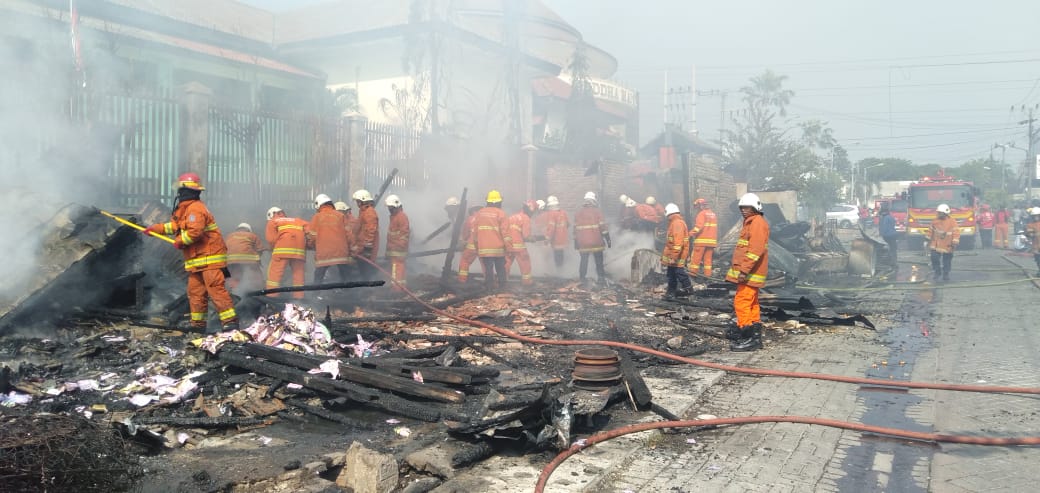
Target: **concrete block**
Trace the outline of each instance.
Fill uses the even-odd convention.
[[[355,440],[347,450],[343,469],[335,481],[338,486],[350,488],[356,493],[389,493],[396,488],[399,477],[398,463],[392,455],[381,453],[367,448]]]

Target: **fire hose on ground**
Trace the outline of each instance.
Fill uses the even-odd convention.
[[[723,371],[750,375],[813,379],[846,383],[901,388],[987,393],[1003,393],[1040,395],[1040,388],[951,384],[885,380],[824,374],[739,367],[679,356],[633,344],[604,340],[551,340],[525,336],[509,330],[479,321],[464,318],[434,307],[394,280],[386,270],[367,259],[357,257],[371,264],[411,298],[435,314],[469,325],[486,329],[521,342],[546,345],[569,346],[599,345],[626,349],[670,360]],[[820,425],[869,433],[875,433],[912,440],[994,446],[1040,445],[1040,437],[999,438],[972,436],[948,435],[910,431],[821,418],[796,416],[751,416],[706,420],[668,421],[636,424],[592,435],[580,445],[574,445],[554,458],[543,470],[539,478],[535,491],[542,492],[550,475],[567,458],[596,443],[632,433],[663,428],[682,428],[727,425],[739,425],[772,422],[783,422]]]

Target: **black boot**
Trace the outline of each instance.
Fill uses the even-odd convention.
[[[736,326],[735,322],[730,322],[733,324],[726,328],[725,333],[725,338],[731,341],[736,341],[742,339],[741,334],[742,332],[740,328]]]
[[[676,291],[674,290],[667,290],[664,296],[664,300],[669,301],[674,301],[677,299],[676,296]]]
[[[949,272],[947,271],[943,273],[942,278],[943,281],[948,281],[949,279]]]
[[[688,288],[679,288],[676,293],[675,296],[681,298],[685,298],[691,296],[693,293],[692,289]]]
[[[762,327],[761,323],[756,322],[746,327],[741,330],[741,339],[732,342],[730,346],[731,351],[740,352],[753,351],[762,348],[761,335]]]

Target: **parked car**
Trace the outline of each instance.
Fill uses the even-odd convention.
[[[831,207],[826,213],[826,218],[828,222],[834,221],[839,227],[844,229],[853,228],[860,220],[859,208],[855,205],[839,204]]]

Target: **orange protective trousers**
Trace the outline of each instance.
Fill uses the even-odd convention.
[[[392,256],[394,257],[389,257],[391,270],[391,279],[398,282],[392,286],[392,290],[397,291],[403,291],[403,288],[407,286],[406,271],[405,263],[406,257]]]
[[[473,248],[468,247],[463,250],[460,260],[458,275],[458,282],[464,283],[468,280],[469,268],[478,257],[477,252],[475,247]]]
[[[222,269],[211,269],[197,272],[188,272],[187,293],[191,315],[191,325],[198,327],[205,327],[209,301],[212,300],[218,312],[222,323],[235,319],[236,315],[232,299],[225,286],[225,277]]]
[[[533,283],[532,274],[532,268],[530,256],[526,248],[507,252],[505,259],[505,270],[507,277],[514,261],[518,264],[521,275],[521,281],[522,285],[530,285]]]
[[[734,299],[734,307],[737,320],[737,326],[742,328],[756,322],[761,322],[759,299],[759,288],[750,286],[744,283],[740,283],[736,285],[736,293]]]
[[[998,248],[1003,248],[1005,249],[1009,247],[1009,227],[1008,223],[999,223],[995,225],[994,232],[993,245]]]
[[[304,259],[297,259],[276,257],[272,257],[269,267],[266,285],[267,289],[281,287],[281,281],[285,272],[286,266],[292,270],[292,286],[303,286],[305,282],[305,265],[306,263]],[[304,293],[300,291],[292,293],[292,297],[296,299],[300,299],[304,298]]]
[[[688,272],[694,275],[698,274],[700,271],[700,266],[703,262],[704,268],[704,275],[708,277],[712,276],[712,263],[715,247],[703,246],[694,245],[691,261],[688,266]]]

